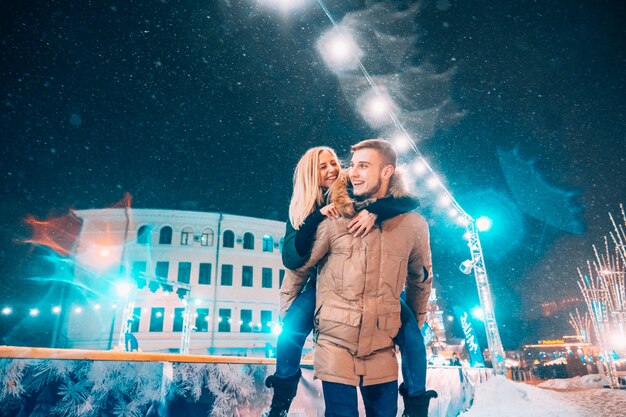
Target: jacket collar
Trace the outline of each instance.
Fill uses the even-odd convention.
[[[361,202],[357,202],[352,195],[352,188],[347,169],[342,172],[338,178],[328,191],[328,196],[329,202],[334,203],[341,216],[351,218],[355,215],[360,206],[366,206],[368,202],[375,201],[372,199]],[[405,179],[406,175],[403,167],[397,167],[391,178],[389,189],[387,196],[391,196],[397,198],[412,196],[405,183]]]

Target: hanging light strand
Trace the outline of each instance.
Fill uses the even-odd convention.
[[[426,160],[413,139],[406,130],[393,111],[392,106],[386,105],[386,112],[396,127],[404,136],[411,148],[417,156],[418,162],[424,165],[429,172],[437,178],[438,186],[449,199],[451,204],[460,214],[466,221],[473,221],[473,219],[460,205],[436,174],[433,168]],[[377,96],[384,99],[384,96],[366,69],[358,55],[353,52],[354,58],[360,70],[370,86]],[[334,27],[339,30],[340,29],[336,21],[325,4],[323,0],[317,0],[318,4]]]

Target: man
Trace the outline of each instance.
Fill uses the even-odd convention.
[[[131,333],[130,329],[131,325],[131,322],[128,323],[127,329],[125,333],[125,351],[128,352],[137,352],[138,350],[138,342],[135,336]]]
[[[406,281],[406,300],[421,326],[424,322],[432,281],[431,258],[427,223],[417,213],[406,213],[387,220],[363,238],[354,238],[348,231],[348,225],[354,213],[354,201],[348,196],[345,176],[331,187],[331,199],[343,217],[335,221],[325,220],[319,226],[309,262],[296,271],[288,271],[281,289],[281,312],[286,311],[307,280],[308,271],[318,264],[318,275],[315,326],[316,349],[314,359],[316,376],[322,380],[327,416],[358,416],[356,386],[360,387],[367,415],[376,417],[397,416],[397,363],[393,339],[400,326],[400,294]],[[349,173],[354,195],[360,204],[386,196],[395,174],[397,155],[389,142],[378,138],[359,142],[351,148],[353,154]],[[428,402],[435,392],[429,391],[411,399],[419,411],[410,415],[427,416]]]

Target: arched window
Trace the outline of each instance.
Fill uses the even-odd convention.
[[[223,247],[228,248],[233,248],[234,246],[235,237],[234,232],[233,232],[229,230],[223,232]]]
[[[274,241],[272,237],[268,235],[264,235],[263,238],[263,252],[273,252]]]
[[[254,249],[254,235],[249,232],[245,232],[243,236],[243,249],[247,249],[252,250]]]
[[[172,242],[172,228],[168,226],[166,226],[161,228],[159,236],[159,244],[171,244]]]
[[[193,230],[189,227],[185,227],[181,232],[181,240],[180,242],[181,246],[191,245],[193,240]]]
[[[143,225],[138,229],[137,234],[137,243],[141,245],[149,245],[151,242],[151,227],[147,225]]]
[[[203,230],[201,237],[201,245],[204,246],[213,246],[214,244],[214,233],[212,229],[208,228]]]

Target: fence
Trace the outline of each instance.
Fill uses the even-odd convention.
[[[134,352],[120,352],[0,346],[0,416],[44,416],[53,415],[77,417],[104,416],[168,417],[172,416],[259,417],[271,400],[271,391],[264,387],[264,378],[274,371],[274,359],[261,358],[187,355]],[[472,402],[476,386],[486,380],[492,373],[490,369],[451,367],[430,367],[428,373],[427,387],[439,391],[439,397],[431,403],[429,417],[452,417],[469,408]],[[303,377],[289,414],[290,417],[304,417],[323,416],[324,408],[320,381],[314,379],[311,362],[303,361]]]

